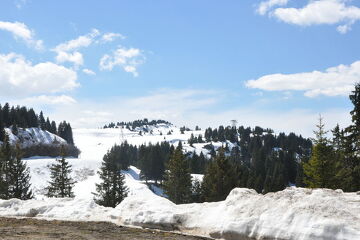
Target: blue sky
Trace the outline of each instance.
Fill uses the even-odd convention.
[[[146,0],[112,1],[77,1],[8,0],[0,2],[0,62],[4,69],[0,71],[0,102],[10,101],[15,104],[22,104],[43,110],[55,120],[67,119],[76,127],[98,127],[109,121],[128,120],[146,117],[167,119],[179,125],[199,126],[203,127],[229,123],[230,119],[236,119],[243,125],[270,127],[278,131],[293,131],[310,137],[318,116],[322,113],[329,128],[338,122],[344,126],[350,122],[349,112],[351,105],[347,96],[354,83],[360,80],[359,46],[360,26],[360,3],[356,1],[334,0],[273,0],[265,1],[249,0],[219,1],[209,0],[187,1]]]

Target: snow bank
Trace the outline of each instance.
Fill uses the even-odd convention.
[[[309,239],[344,240],[351,240],[360,239],[360,193],[344,193],[338,190],[319,189],[315,190],[298,188],[289,188],[283,191],[275,193],[269,193],[265,195],[257,194],[254,190],[237,188],[232,191],[224,202],[176,205],[164,198],[157,196],[146,191],[142,191],[131,195],[115,208],[108,208],[99,206],[91,200],[85,199],[66,199],[46,198],[23,201],[15,199],[7,200],[0,200],[0,216],[34,217],[42,219],[74,220],[81,221],[107,221],[119,224],[137,226],[167,230],[178,230],[186,233],[209,236],[228,240],[249,239],[262,239],[305,240]]]
[[[44,199],[32,200],[28,200],[24,201],[16,199],[4,200],[0,200],[0,216],[13,217],[35,217],[41,219],[52,219],[72,221],[80,220],[81,221],[113,221],[119,217],[112,214],[116,214],[115,209],[103,207],[98,205],[93,200],[61,198],[42,198]]]
[[[231,240],[251,238],[260,239],[348,239],[360,239],[360,194],[322,189],[315,190],[296,188],[289,188],[283,191],[264,195],[258,194],[253,190],[236,188],[232,191],[224,202],[176,205],[166,199],[155,196],[151,198],[140,196],[130,196],[115,208],[119,211],[120,220],[121,224],[157,228],[168,230],[180,230],[184,232]]]

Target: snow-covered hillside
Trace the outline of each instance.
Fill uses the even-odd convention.
[[[19,143],[22,148],[29,147],[34,145],[43,144],[66,144],[66,141],[60,137],[47,131],[43,130],[39,128],[18,128],[18,132],[16,135],[12,132],[10,128],[5,128],[5,133],[9,136],[10,144],[14,145]]]
[[[0,216],[35,216],[39,218],[49,219],[110,221],[119,224],[174,230],[190,233],[232,240],[252,238],[259,239],[294,239],[298,240],[313,239],[360,239],[360,193],[348,193],[324,189],[315,190],[294,188],[289,188],[280,192],[262,195],[248,189],[234,189],[225,201],[212,203],[176,205],[166,199],[155,194],[139,178],[140,171],[134,167],[124,172],[126,184],[129,189],[129,195],[116,209],[101,207],[94,203],[92,194],[95,190],[95,183],[100,182],[97,173],[103,156],[113,144],[120,143],[125,140],[136,145],[160,142],[165,140],[177,145],[181,140],[186,151],[207,151],[202,144],[194,144],[193,147],[186,143],[192,133],[196,135],[204,133],[200,131],[187,131],[183,135],[178,128],[171,125],[172,135],[159,134],[170,130],[167,126],[158,132],[148,133],[141,136],[136,132],[125,129],[77,129],[73,130],[75,143],[82,151],[80,157],[67,159],[73,167],[73,176],[77,182],[74,188],[76,197],[72,199],[49,199],[44,196],[44,189],[49,179],[49,166],[56,160],[52,158],[34,157],[25,160],[31,171],[31,180],[36,196],[33,200],[23,201],[15,199],[9,200],[0,200]],[[201,174],[193,177],[201,181]],[[220,147],[222,143],[214,143],[216,147]],[[157,194],[161,194],[161,189],[156,189]]]
[[[120,144],[121,142],[126,140],[129,144],[137,145],[167,141],[177,145],[180,140],[184,143],[184,148],[190,151],[194,151],[196,149],[185,143],[193,132],[185,132],[185,134],[181,134],[179,128],[172,126],[165,126],[163,128],[158,126],[158,132],[172,131],[172,135],[161,135],[157,133],[141,135],[137,132],[131,131],[127,129],[112,128],[102,129],[73,129],[74,138],[74,142],[81,151],[79,158],[68,158],[69,163],[73,166],[73,176],[77,182],[74,189],[77,198],[85,198],[92,199],[93,195],[91,193],[95,191],[95,185],[99,180],[97,172],[101,164],[102,159],[105,154],[115,143]],[[38,199],[44,195],[44,189],[47,185],[50,177],[50,165],[55,162],[55,158],[37,157],[33,157],[25,160],[30,168],[31,176],[31,182]],[[201,131],[197,131],[196,134],[201,134]],[[135,172],[139,170],[132,168]],[[205,148],[202,150],[208,152]]]

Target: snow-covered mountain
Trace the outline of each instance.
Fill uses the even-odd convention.
[[[139,179],[140,171],[132,165],[128,171],[124,171],[126,184],[129,189],[129,195],[120,205],[113,209],[99,206],[94,202],[92,193],[100,179],[97,173],[104,155],[115,143],[119,144],[126,140],[129,144],[137,145],[167,141],[176,145],[181,141],[185,150],[189,152],[203,151],[206,155],[208,150],[202,147],[206,144],[194,144],[190,146],[187,141],[193,133],[196,137],[204,131],[185,131],[183,135],[178,127],[172,126],[158,126],[156,131],[150,132],[140,135],[138,131],[117,128],[97,129],[73,129],[74,141],[81,150],[81,155],[77,158],[68,158],[69,163],[73,166],[73,176],[77,182],[74,187],[75,199],[49,199],[44,196],[44,189],[48,183],[50,170],[49,166],[54,162],[56,158],[40,157],[34,157],[24,160],[30,168],[32,186],[36,195],[36,199],[24,201],[15,199],[9,200],[0,200],[0,216],[34,216],[38,218],[48,219],[109,221],[118,224],[183,231],[187,233],[208,236],[230,240],[241,239],[293,239],[297,240],[312,239],[360,239],[360,194],[322,189],[315,190],[296,188],[289,188],[280,192],[263,195],[248,189],[234,189],[229,195],[225,201],[210,203],[176,205],[161,196],[161,189],[150,190],[146,184]],[[220,147],[223,143],[213,143],[215,147]],[[167,131],[172,131],[171,135],[163,134]],[[193,178],[201,179],[202,175],[197,175]],[[52,138],[47,138],[50,143]]]
[[[5,131],[9,137],[10,143],[11,144],[13,145],[18,144],[23,148],[41,144],[47,145],[56,144],[66,144],[66,141],[62,138],[58,136],[47,131],[43,130],[39,128],[18,128],[17,132],[15,135],[13,132],[10,128],[5,128]]]

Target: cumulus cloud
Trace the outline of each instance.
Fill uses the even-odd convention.
[[[67,62],[71,62],[74,63],[75,66],[78,66],[83,65],[84,61],[83,56],[80,52],[76,52],[78,51],[72,53],[64,52],[61,51],[60,53],[59,51],[56,57],[56,61],[59,63]]]
[[[79,36],[78,38],[62,43],[58,45],[53,49],[52,50],[57,53],[56,60],[59,63],[69,62],[73,63],[76,67],[79,66],[83,65],[84,61],[83,59],[83,55],[78,51],[77,52],[78,49],[90,46],[95,40],[96,37],[100,35],[100,34],[99,30],[95,29],[94,28],[91,32],[85,35]]]
[[[126,37],[118,33],[114,33],[110,32],[111,33],[106,33],[102,35],[101,40],[103,42],[111,42],[118,38],[122,39],[126,39],[124,38]]]
[[[283,6],[287,4],[288,2],[288,0],[267,0],[269,1],[264,1],[259,4],[256,11],[261,15],[265,15],[269,10],[276,6]]]
[[[337,30],[341,33],[346,33],[351,30],[351,26],[357,21],[360,20],[360,8],[349,4],[352,1],[344,0],[310,0],[304,7],[300,8],[289,7],[277,8],[269,12],[269,16],[274,17],[286,23],[302,26],[321,25],[325,24],[330,25],[338,25]],[[271,7],[272,7],[271,3],[282,2],[282,5],[287,5],[286,1],[275,0],[271,0],[266,2],[261,3],[257,11],[258,12],[263,15],[268,12]]]
[[[145,59],[144,55],[143,55],[141,50],[136,48],[130,48],[120,47],[114,51],[111,55],[107,54],[104,55],[100,60],[100,61],[99,65],[101,70],[112,70],[115,66],[119,66],[120,67],[126,72],[132,73],[134,77],[138,76],[137,68],[140,64],[144,63]]]
[[[341,65],[329,68],[324,71],[317,71],[300,73],[290,74],[276,74],[266,75],[254,80],[250,80],[245,83],[247,87],[260,89],[270,91],[285,91],[290,90],[305,91],[304,95],[308,97],[315,97],[320,95],[331,96],[348,95],[353,88],[355,83],[360,81],[360,61],[356,61],[350,65]]]
[[[5,55],[0,54],[0,95],[5,96],[21,96],[52,93],[62,92],[71,90],[79,86],[77,79],[77,73],[74,71],[65,67],[49,62],[44,62],[36,64],[32,64],[31,62],[26,60],[23,56],[12,53]]]
[[[80,36],[75,39],[70,40],[63,43],[59,44],[51,50],[57,53],[57,55],[55,58],[58,63],[70,62],[73,63],[76,68],[84,64],[83,54],[78,51],[82,48],[86,48],[94,44],[102,44],[112,42],[118,38],[123,39],[126,37],[118,33],[109,32],[102,35],[98,29],[93,29],[90,33]],[[132,71],[134,69],[129,69]]]
[[[34,31],[30,30],[24,23],[18,22],[10,22],[0,21],[0,30],[11,32],[15,39],[21,39],[25,41],[28,45],[36,48],[37,49],[42,49],[43,47],[43,41],[41,40],[36,40],[34,34],[35,36]]]
[[[89,69],[84,69],[82,70],[85,74],[90,75],[95,75],[97,74],[93,71]]]

